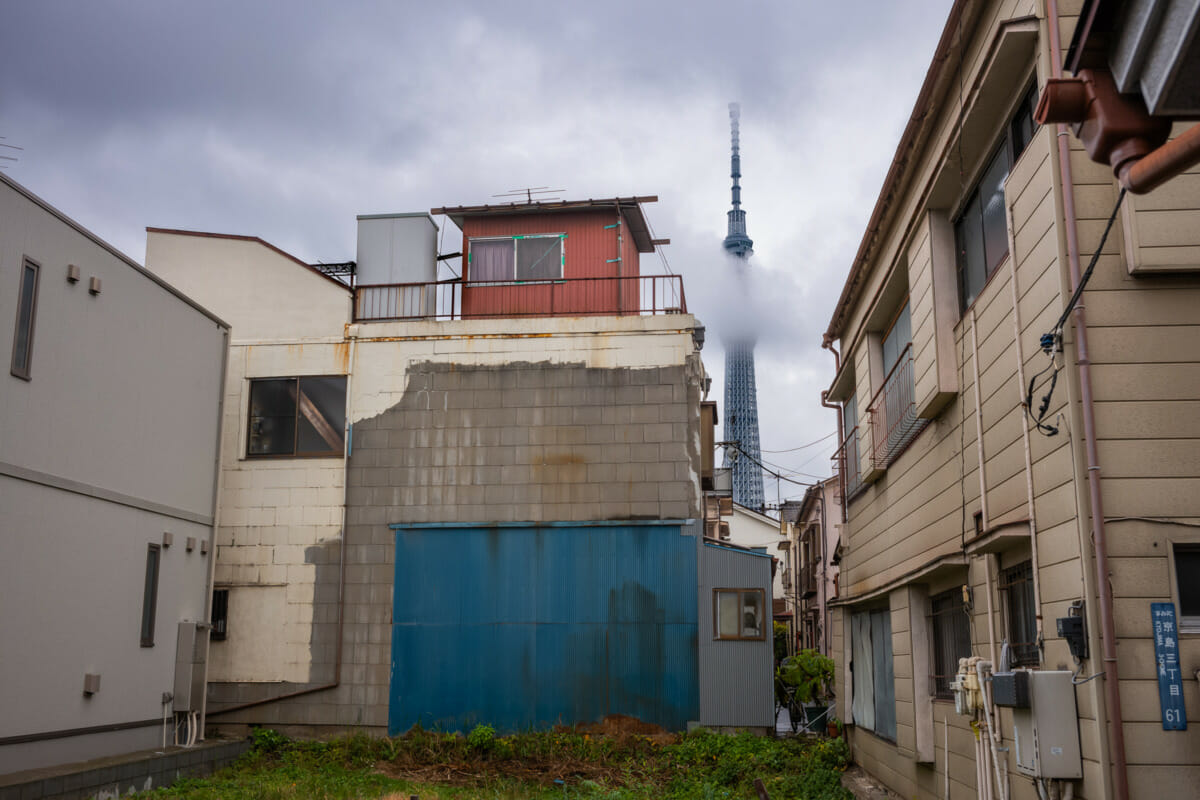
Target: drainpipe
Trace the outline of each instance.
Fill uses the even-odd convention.
[[[1108,715],[1111,729],[1109,747],[1114,794],[1115,800],[1128,800],[1129,795],[1113,609],[1112,591],[1109,576],[1107,545],[1100,482],[1100,467],[1097,448],[1087,331],[1084,303],[1080,301],[1075,308],[1077,360],[1087,462],[1096,576],[1102,632],[1104,676]],[[1081,272],[1069,144],[1066,137],[1066,128],[1060,123],[1056,132],[1063,197],[1068,259],[1072,290],[1079,285]],[[1062,77],[1062,60],[1057,0],[1046,0],[1046,7],[1051,56],[1051,68],[1056,78]]]
[[[978,345],[976,329],[976,314],[973,306],[970,312],[973,377],[975,389],[974,393],[977,442],[977,455],[978,461],[981,517],[981,529],[984,533],[989,529],[991,520],[987,500],[987,489],[985,467],[985,454],[983,441],[982,406],[980,376],[978,361]]]
[[[199,726],[199,740],[204,741],[207,716],[207,695],[209,660],[211,640],[212,606],[215,575],[220,488],[223,474],[222,459],[224,408],[230,339],[230,330],[225,328],[222,339],[222,362],[219,383],[217,410],[217,427],[211,524],[208,553],[209,560],[203,621],[209,624],[209,635],[205,641],[205,651],[203,684],[205,691],[201,693],[201,704]]]
[[[821,406],[835,410],[837,417],[837,446],[841,447],[844,442],[844,429],[843,410],[840,404],[829,403],[827,399],[828,389],[821,392]],[[841,365],[840,355],[832,344],[832,340],[825,338],[822,343],[822,348],[831,352],[835,360],[835,378],[840,372]],[[847,509],[848,503],[846,502],[844,476],[842,476],[843,497],[841,504],[841,520],[843,524],[847,523]],[[824,508],[821,513],[824,515]]]

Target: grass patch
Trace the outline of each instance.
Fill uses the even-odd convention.
[[[257,729],[253,748],[233,766],[206,779],[190,779],[151,793],[150,797],[189,800],[294,800],[407,799],[414,794],[425,800],[557,800],[564,797],[591,800],[632,800],[651,797],[672,800],[756,799],[753,781],[761,778],[773,800],[853,800],[839,782],[846,763],[846,747],[840,739],[772,739],[745,734],[729,736],[700,731],[683,736],[622,730],[611,732],[565,729],[500,737],[488,726],[479,726],[467,736],[415,729],[402,737],[376,740],[361,734],[325,742],[291,741],[271,730]]]

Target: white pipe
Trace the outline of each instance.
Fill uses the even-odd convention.
[[[976,316],[975,309],[972,305],[971,312],[971,332],[973,377],[975,389],[974,394],[978,460],[980,492],[981,524],[982,531],[986,532],[990,525],[990,517],[987,504],[985,466],[985,457],[983,439],[983,427],[982,423],[980,375],[978,361],[978,346],[976,328]]]
[[[1062,782],[1064,786],[1062,794],[1062,800],[1073,800],[1074,790],[1074,782],[1071,780],[1063,780]]]
[[[950,792],[950,778],[949,759],[948,736],[948,717],[943,717],[944,729],[944,771],[945,777],[944,800],[949,800]]]
[[[1002,800],[1008,800],[1008,787],[1006,782],[1007,768],[1002,772],[1000,768],[995,732],[994,733],[991,713],[993,708],[991,700],[991,694],[984,679],[984,668],[990,671],[993,667],[993,663],[980,661],[976,665],[976,675],[979,682],[984,702],[984,714],[987,724],[987,731],[996,781],[996,787],[1000,794]]]
[[[1027,512],[1030,536],[1031,567],[1038,664],[1041,664],[1041,649],[1044,638],[1041,600],[1034,485],[1028,420],[1022,410],[1021,425],[1027,495]],[[1014,340],[1017,359],[1017,384],[1019,408],[1023,407],[1025,400],[1025,379],[1017,281],[1015,228],[1013,221],[1012,204],[1005,204],[1009,243],[1010,282],[1013,308]]]

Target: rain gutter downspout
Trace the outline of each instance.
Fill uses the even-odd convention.
[[[342,668],[345,609],[345,582],[346,569],[348,502],[348,481],[343,477],[342,523],[339,550],[338,596],[334,674],[332,682],[284,693],[266,698],[234,705],[215,711],[214,715],[229,713],[332,689],[339,688]],[[357,333],[350,335],[350,348],[348,362],[346,393],[347,399],[346,417],[347,423],[344,462],[348,471],[348,462],[352,438],[352,385],[357,345]],[[346,328],[358,328],[349,324]]]
[[[1112,591],[1109,575],[1107,545],[1100,482],[1100,466],[1097,449],[1086,319],[1083,301],[1075,307],[1077,364],[1081,390],[1081,406],[1088,471],[1088,482],[1097,586],[1101,622],[1105,688],[1110,726],[1111,773],[1115,800],[1128,800],[1129,794],[1115,634]],[[1063,198],[1066,242],[1072,291],[1079,285],[1081,269],[1069,144],[1065,126],[1059,123],[1056,133]],[[1057,0],[1045,0],[1053,77],[1062,78],[1062,60]]]
[[[230,330],[226,326],[222,333],[222,360],[218,391],[215,459],[211,525],[208,550],[209,560],[207,582],[205,589],[205,607],[203,619],[210,626],[205,642],[205,651],[203,684],[205,691],[201,693],[201,703],[198,740],[204,742],[207,711],[207,695],[209,660],[211,641],[212,608],[215,577],[217,538],[220,505],[219,501],[222,476],[224,403],[226,390]]]
[[[843,408],[840,404],[828,402],[828,390],[822,390],[821,395],[821,406],[835,410],[837,417],[837,445],[839,449],[844,443],[844,431]],[[830,351],[835,359],[835,378],[840,372],[841,367],[840,354],[833,346],[831,339],[825,338],[822,344],[822,348]],[[842,482],[843,494],[841,505],[841,520],[844,525],[847,521],[847,504],[845,496],[844,475]],[[822,508],[823,520],[825,515],[824,508]]]

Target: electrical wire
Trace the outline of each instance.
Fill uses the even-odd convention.
[[[800,450],[816,445],[828,439],[836,434],[836,430],[817,440],[794,448],[779,450],[763,450],[760,452],[774,454],[794,452]]]
[[[1048,437],[1058,434],[1058,428],[1044,423],[1056,387],[1058,375],[1061,368],[1056,359],[1056,354],[1063,351],[1063,333],[1071,312],[1075,310],[1085,288],[1093,273],[1126,194],[1126,189],[1122,188],[1095,250],[1086,268],[1059,318],[1052,329],[1040,337],[1039,346],[1050,358],[1050,365],[1031,378],[1023,406],[1024,412],[1038,432]],[[1048,387],[1040,402],[1036,416],[1032,410],[1035,387],[1038,378],[1052,369]]]
[[[766,473],[777,479],[799,486],[809,487],[815,485],[814,483],[804,482],[794,480],[765,466],[762,462],[754,458],[741,447],[739,442],[732,441],[718,443],[724,446],[733,448],[740,454],[752,463],[761,468]]]

